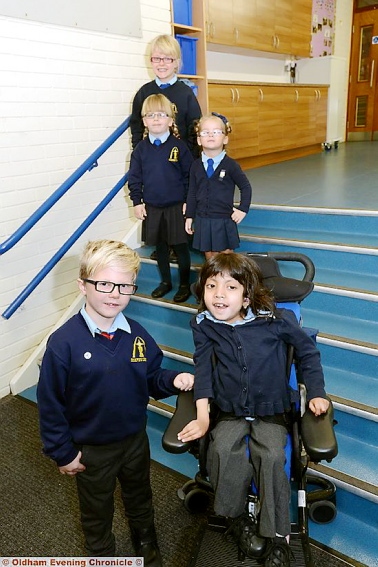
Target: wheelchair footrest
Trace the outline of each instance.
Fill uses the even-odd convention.
[[[213,527],[209,524],[203,528],[203,532],[199,539],[198,544],[189,567],[218,567],[221,565],[227,565],[227,567],[239,567],[243,564],[243,567],[261,567],[261,562],[252,559],[246,558],[242,564],[238,559],[238,552],[237,545],[223,536],[224,528],[223,530],[218,526]],[[312,567],[312,560],[305,555],[303,538],[292,534],[290,546],[296,561],[291,563],[297,567]]]

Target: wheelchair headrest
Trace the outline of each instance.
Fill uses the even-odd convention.
[[[247,256],[256,262],[262,272],[264,285],[272,292],[277,302],[300,302],[313,291],[314,285],[312,281],[294,279],[283,276],[281,273],[278,262],[273,256],[247,253]],[[293,261],[291,255],[289,260]]]

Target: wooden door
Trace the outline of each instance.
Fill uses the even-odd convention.
[[[235,37],[233,25],[233,3],[229,0],[207,0],[206,6],[207,10],[206,19],[206,24],[207,42],[228,45],[233,45],[235,42]]]
[[[251,49],[256,49],[256,33],[257,0],[233,0],[233,22],[235,38],[235,44],[239,46]]]
[[[377,124],[378,105],[376,100],[377,94],[378,38],[378,11],[374,10],[355,12],[353,27],[350,72],[350,81],[348,99],[347,140],[361,141],[374,139],[378,133],[374,129]]]
[[[292,29],[291,50],[291,54],[294,55],[304,57],[309,57],[311,49],[312,5],[312,0],[292,0]]]
[[[251,85],[235,85],[235,89],[236,99],[234,107],[234,133],[230,133],[230,140],[232,140],[233,158],[240,159],[257,155],[259,150],[258,127],[258,87]]]
[[[293,54],[292,47],[292,41],[293,37],[292,28],[294,15],[293,14],[293,0],[275,0],[275,19],[274,24],[275,46],[277,52],[287,54]]]
[[[281,151],[284,145],[284,128],[283,111],[284,107],[283,94],[284,87],[267,85],[261,85],[258,90],[259,92],[258,117],[258,126],[259,154],[263,154]]]

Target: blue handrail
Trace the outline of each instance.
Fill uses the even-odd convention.
[[[98,165],[97,161],[105,152],[126,130],[129,126],[130,120],[130,116],[119,125],[116,129],[60,186],[56,190],[7,240],[0,244],[0,255],[10,250],[51,208],[73,185],[79,179],[86,173]]]
[[[78,228],[53,256],[49,261],[2,314],[5,319],[9,319],[12,315],[53,268],[78,239],[88,227],[97,217],[108,204],[123,187],[127,181],[128,177],[128,171],[117,183],[113,188],[88,216]]]
[[[9,238],[0,245],[0,255],[6,252],[16,244],[72,186],[85,172],[90,170],[98,165],[97,160],[126,130],[129,126],[130,120],[129,116],[67,179]],[[70,237],[53,256],[49,261],[2,314],[5,319],[9,319],[70,248],[116,195],[124,186],[128,179],[128,172],[126,172],[113,188],[96,207]]]

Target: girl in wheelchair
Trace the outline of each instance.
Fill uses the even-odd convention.
[[[220,253],[206,261],[201,269],[196,286],[196,294],[200,303],[198,315],[191,322],[195,347],[194,361],[195,367],[194,398],[196,402],[197,418],[185,426],[178,436],[181,441],[187,442],[203,437],[210,427],[207,467],[210,482],[214,490],[214,512],[239,528],[234,530],[239,548],[248,555],[248,538],[257,536],[263,543],[259,552],[266,567],[290,567],[289,537],[291,528],[290,515],[290,485],[285,469],[285,448],[291,404],[297,401],[298,393],[290,388],[287,376],[287,357],[288,345],[294,346],[296,362],[300,367],[302,379],[306,387],[309,407],[316,416],[326,412],[329,406],[324,387],[324,379],[319,352],[314,342],[300,326],[293,312],[275,307],[273,296],[263,284],[261,272],[256,263],[245,255],[233,253]],[[257,534],[255,524],[245,512],[247,497],[252,481],[258,489],[260,510]],[[209,401],[218,409],[216,425],[210,424]]]

